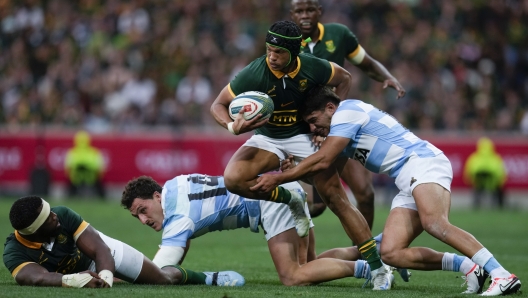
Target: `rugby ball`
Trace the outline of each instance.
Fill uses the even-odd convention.
[[[240,94],[233,99],[229,106],[229,115],[234,121],[241,109],[245,110],[244,111],[244,120],[250,120],[257,116],[257,115],[262,114],[261,119],[266,119],[270,117],[273,112],[274,108],[274,104],[272,99],[266,94],[262,92],[254,91],[249,91]]]

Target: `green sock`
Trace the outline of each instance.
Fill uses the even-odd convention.
[[[363,257],[369,264],[372,271],[377,269],[381,267],[383,265],[382,264],[379,253],[378,253],[375,240],[371,237],[370,239],[359,245],[358,244],[358,248]]]
[[[185,269],[182,267],[177,265],[171,266],[173,265],[168,265],[175,268],[179,270],[182,274],[182,278],[180,282],[181,285],[186,284],[206,284],[206,276],[204,273],[200,272],[195,272],[191,270]]]
[[[270,197],[265,201],[270,201],[274,202],[287,204],[290,202],[291,198],[291,192],[281,186],[277,186],[270,194]]]

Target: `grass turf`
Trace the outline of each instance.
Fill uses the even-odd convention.
[[[349,297],[357,295],[364,297],[467,297],[459,293],[466,289],[460,286],[463,282],[458,273],[437,271],[429,272],[412,271],[411,281],[405,284],[396,273],[396,284],[393,290],[386,292],[374,292],[368,289],[362,289],[363,280],[348,278],[307,287],[286,287],[281,285],[269,254],[264,235],[252,233],[247,228],[231,231],[213,232],[192,241],[191,247],[183,266],[196,271],[236,270],[246,278],[246,286],[239,288],[230,288],[199,286],[150,286],[116,283],[112,289],[77,289],[21,287],[16,284],[6,268],[0,269],[0,297],[133,297],[276,297],[280,296],[293,297]],[[453,210],[449,219],[456,225],[470,232],[486,246],[507,269],[514,273],[524,282],[528,281],[528,215],[527,211]],[[160,241],[161,234],[143,226],[116,202],[103,202],[89,199],[58,202],[50,201],[52,206],[65,205],[76,211],[97,229],[109,236],[127,243],[152,258]],[[329,210],[314,220],[318,253],[331,248],[348,246],[350,242],[337,219]],[[0,210],[4,210],[0,215],[0,235],[6,236],[12,231],[7,214],[14,199],[0,199]],[[452,248],[423,233],[412,245],[428,246],[437,250],[454,252]],[[374,235],[381,231],[388,212],[387,208],[376,209],[376,219],[373,231]],[[518,297],[528,296],[521,293]]]

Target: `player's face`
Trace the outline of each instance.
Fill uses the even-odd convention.
[[[56,214],[52,211],[51,211],[47,219],[46,220],[38,230],[37,233],[51,237],[57,236],[60,233],[61,229],[61,225]]]
[[[281,48],[275,47],[268,45],[266,45],[266,50],[269,63],[270,66],[272,70],[279,71],[287,72],[288,71],[284,71],[287,66],[289,61],[290,61],[290,53],[286,50]]]
[[[153,199],[146,199],[136,198],[132,204],[129,210],[131,215],[139,219],[142,224],[147,225],[152,228],[156,231],[162,230],[162,225],[164,217],[163,212],[161,205],[161,194],[155,191]]]
[[[329,133],[330,129],[331,120],[332,118],[333,112],[327,109],[323,110],[317,110],[308,115],[303,118],[309,124],[311,132],[318,136],[327,137]]]
[[[318,2],[319,1],[307,0],[293,0],[292,3],[290,13],[292,19],[301,29],[303,36],[308,36],[312,34],[317,28],[317,24],[322,13],[322,9]]]

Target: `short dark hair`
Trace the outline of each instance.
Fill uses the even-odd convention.
[[[129,181],[126,186],[122,194],[121,205],[126,209],[130,209],[133,202],[136,198],[147,199],[153,199],[153,194],[156,192],[162,193],[162,187],[152,178],[148,176],[141,176]]]
[[[341,100],[337,95],[330,87],[324,86],[316,86],[309,91],[305,99],[299,108],[299,116],[303,117],[308,115],[315,111],[320,111],[324,110],[327,103],[331,102],[337,106]]]
[[[37,196],[28,196],[17,199],[13,204],[10,210],[9,216],[12,227],[16,230],[24,229],[28,227],[36,220],[40,213],[38,208],[42,206],[42,199]]]

